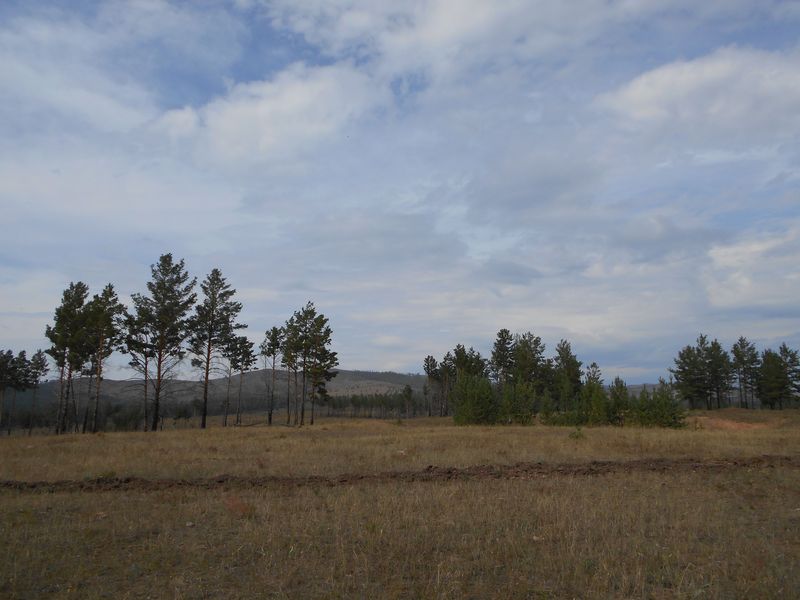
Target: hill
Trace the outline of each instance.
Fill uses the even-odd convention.
[[[336,377],[328,383],[328,392],[333,396],[384,394],[399,392],[408,384],[416,393],[421,393],[426,379],[424,375],[381,372],[339,370]],[[115,405],[141,402],[143,395],[143,379],[116,380],[104,379],[101,391],[101,402]],[[243,405],[247,408],[262,408],[266,397],[267,385],[271,379],[271,370],[263,369],[243,374],[241,385]],[[166,383],[166,404],[182,404],[189,403],[202,397],[202,386],[199,380],[172,380]],[[239,390],[239,375],[234,375],[229,382],[225,377],[213,379],[210,384],[209,403],[212,409],[220,406],[227,395],[229,383],[231,397],[234,402]],[[38,391],[37,402],[46,404],[57,399],[59,391],[59,381],[50,381],[43,384]],[[286,371],[276,370],[276,407],[285,406],[287,379]],[[75,393],[84,400],[89,394],[89,378],[75,380]],[[33,393],[27,391],[18,395],[17,406],[24,407],[29,405]]]

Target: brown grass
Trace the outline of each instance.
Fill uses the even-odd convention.
[[[793,466],[742,461],[737,467],[721,470],[611,471],[588,477],[581,468],[552,477],[414,481],[369,481],[347,486],[271,486],[256,488],[174,488],[86,493],[0,491],[0,598],[408,598],[789,598],[800,588],[800,470]],[[682,431],[585,429],[583,438],[571,439],[567,428],[456,428],[436,420],[399,425],[375,422],[329,422],[304,430],[252,428],[154,434],[121,434],[3,439],[0,445],[3,478],[34,480],[134,475],[154,477],[206,476],[220,473],[306,475],[404,470],[433,464],[456,466],[527,461],[582,463],[588,460],[679,459],[741,459],[769,453],[800,457],[797,413],[766,414],[764,429],[738,430],[687,429]],[[732,412],[714,417],[747,423]]]
[[[681,430],[600,427],[584,429],[576,440],[570,428],[541,426],[477,427],[454,427],[450,419],[418,419],[397,423],[373,420],[321,420],[317,425],[300,429],[281,426],[261,426],[148,433],[128,433],[0,438],[0,479],[33,480],[81,479],[108,476],[133,476],[149,478],[183,478],[214,477],[223,473],[240,476],[331,476],[355,472],[372,473],[400,470],[419,470],[431,465],[462,467],[479,464],[510,464],[518,462],[583,462],[591,460],[625,460],[645,458],[742,458],[771,454],[800,455],[800,411],[771,412],[758,411],[766,426],[756,430],[721,430],[703,426],[704,414],[690,418],[690,426]],[[754,411],[721,411],[713,418],[741,422]]]

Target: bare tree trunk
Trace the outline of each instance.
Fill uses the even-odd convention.
[[[286,422],[287,426],[290,425],[291,419],[291,392],[290,387],[291,379],[288,364],[286,371],[287,377],[287,396],[286,400],[287,412],[287,418]]]
[[[102,359],[104,348],[104,340],[101,339],[100,348],[97,359],[96,372],[96,377],[95,400],[93,408],[91,431],[93,433],[97,433],[97,421],[99,402],[102,374]]]
[[[144,363],[144,392],[143,429],[144,433],[148,431],[148,398],[149,376],[149,358],[145,354]]]
[[[64,401],[65,387],[65,367],[66,366],[62,365],[59,370],[59,402],[57,411],[56,422],[56,429],[55,433],[57,434],[61,433],[60,428],[60,420],[63,408]]]
[[[70,365],[67,369],[63,407],[62,411],[58,419],[58,433],[66,433],[68,413],[70,400],[70,396],[72,391],[72,369]]]
[[[74,382],[74,376],[70,384],[71,390],[72,406],[73,428],[75,433],[79,433],[79,425],[78,421],[79,407],[80,397],[79,399],[80,385],[81,377],[78,377],[78,392],[75,391]]]
[[[268,410],[268,425],[272,425],[274,406],[274,395],[276,379],[275,374],[275,357],[273,357],[272,367],[271,372],[271,383],[269,403]]]
[[[242,389],[243,371],[240,371],[237,403],[236,420],[235,425],[240,426],[241,424],[241,403]]]
[[[204,373],[203,400],[203,406],[201,420],[201,429],[205,429],[206,427],[209,382],[211,354],[212,346],[210,338],[207,343]]]
[[[225,399],[223,422],[223,427],[227,427],[227,422],[229,410],[230,400],[230,390],[232,374],[229,368],[227,376],[226,401]]]
[[[38,390],[38,383],[35,383],[33,389],[33,393],[29,417],[28,428],[28,436],[30,437],[32,434],[33,423],[36,405],[37,394]],[[2,408],[2,404],[0,401],[0,409]]]
[[[152,423],[152,431],[157,431],[158,429],[160,417],[159,413],[160,405],[160,398],[162,390],[162,383],[163,373],[162,371],[164,359],[164,352],[163,348],[159,348],[157,358],[157,368],[154,397]]]
[[[12,397],[11,408],[9,414],[7,425],[8,429],[8,434],[10,437],[12,430],[15,416],[16,408],[16,403],[17,389],[12,387]]]
[[[89,408],[90,410],[92,392],[94,376],[90,374],[88,386],[87,391],[87,395],[82,426],[82,432],[84,435],[87,431],[87,427],[89,419]]]
[[[294,371],[294,408],[293,425],[297,427],[299,420],[299,396],[298,373],[296,368]]]
[[[306,370],[305,359],[302,372],[302,386],[301,403],[301,407],[300,426],[303,426],[305,423],[305,409],[307,389],[307,375]]]

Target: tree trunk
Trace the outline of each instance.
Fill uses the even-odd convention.
[[[38,383],[36,383],[33,388],[33,393],[29,417],[28,430],[28,436],[30,437],[32,434],[33,423],[36,405],[37,394],[38,390]],[[0,410],[2,407],[2,403],[0,400]]]
[[[238,391],[237,405],[236,418],[236,423],[235,421],[236,426],[241,426],[241,401],[242,391],[243,369],[240,373]]]
[[[232,375],[230,369],[227,375],[226,398],[224,406],[223,427],[227,427],[227,422],[229,410],[230,398],[230,391],[231,381]]]
[[[276,378],[275,377],[275,357],[273,357],[272,367],[271,372],[271,383],[269,403],[268,410],[268,425],[272,425],[273,414],[274,408],[274,395]]]
[[[143,431],[146,432],[148,431],[148,398],[149,376],[149,358],[145,354],[144,363],[144,392]]]
[[[93,408],[91,431],[93,433],[97,433],[97,420],[102,376],[102,358],[104,347],[104,341],[101,341],[100,350],[97,357],[96,376],[95,400]]]
[[[315,410],[315,406],[316,390],[317,388],[314,381],[312,379],[311,385],[310,400],[311,404],[310,425],[314,425]]]
[[[307,389],[307,375],[306,370],[305,359],[304,362],[302,376],[302,386],[301,403],[301,407],[300,426],[303,426],[305,423],[304,416],[305,418],[305,409]]]
[[[286,399],[287,413],[287,418],[286,422],[287,426],[290,425],[291,419],[291,392],[290,387],[291,379],[288,364],[287,365],[286,373],[287,375],[287,395]]]
[[[17,389],[13,387],[12,393],[12,397],[11,408],[9,412],[9,416],[7,424],[8,430],[8,435],[10,436],[12,431],[16,409],[16,403]]]
[[[65,391],[64,387],[65,383],[65,367],[63,364],[59,369],[59,402],[57,411],[56,422],[56,429],[55,433],[57,434],[61,433],[59,429],[60,425],[60,420],[63,408],[64,400],[64,395]]]
[[[203,403],[201,419],[201,429],[205,429],[206,427],[209,382],[210,372],[210,364],[212,347],[211,340],[209,339],[206,350],[206,357],[204,369]]]
[[[79,395],[74,388],[74,376],[70,383],[71,390],[72,406],[72,411],[74,430],[74,434],[79,432],[78,416],[79,412],[79,404],[80,400]],[[81,377],[78,378],[79,384],[79,392],[80,390],[80,383]]]
[[[59,433],[66,433],[67,425],[67,419],[70,399],[70,395],[72,390],[72,370],[70,365],[67,369],[67,375],[65,385],[64,401],[61,414],[59,415],[57,428]]]
[[[158,430],[160,418],[159,412],[160,406],[160,400],[162,389],[162,382],[163,372],[162,374],[163,363],[165,359],[163,348],[159,347],[158,353],[156,358],[157,362],[157,368],[154,397],[152,423],[152,431],[156,432]]]
[[[300,417],[300,387],[297,382],[297,368],[294,371],[294,421],[292,424],[297,427]]]
[[[84,414],[82,426],[82,432],[84,435],[87,431],[89,419],[89,411],[90,409],[92,392],[94,376],[90,374],[87,392],[86,405],[84,410]]]

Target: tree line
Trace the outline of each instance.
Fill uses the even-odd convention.
[[[182,259],[176,261],[171,254],[163,254],[151,268],[151,278],[146,284],[146,292],[131,294],[131,307],[123,306],[111,282],[90,299],[88,286],[82,282],[72,282],[64,291],[51,325],[47,326],[45,334],[51,345],[28,362],[23,351],[16,358],[11,351],[4,352],[0,364],[0,420],[6,388],[16,391],[35,387],[47,371],[46,353],[53,360],[58,376],[58,393],[54,417],[56,434],[71,431],[96,432],[101,423],[98,418],[104,367],[108,359],[115,351],[127,355],[129,364],[140,376],[142,419],[140,425],[143,430],[155,431],[163,421],[164,400],[186,356],[200,377],[200,396],[198,403],[201,429],[207,426],[210,380],[218,374],[227,378],[222,425],[242,423],[242,381],[245,373],[255,368],[260,354],[264,367],[270,367],[270,376],[265,373],[266,421],[272,425],[276,399],[275,370],[279,363],[290,375],[286,392],[287,424],[306,424],[306,403],[311,402],[310,424],[314,422],[315,405],[328,399],[326,385],[336,374],[337,354],[330,349],[332,334],[328,319],[310,302],[292,314],[283,326],[269,328],[257,352],[252,341],[240,333],[247,325],[237,321],[243,305],[235,299],[236,292],[216,267],[200,283],[198,298],[196,278],[191,278]],[[81,408],[75,389],[75,378],[89,377],[88,401]],[[232,404],[232,387],[234,375],[238,375],[235,410]]]
[[[327,405],[327,415],[339,417],[389,419],[407,419],[428,414],[428,390],[426,386],[421,394],[414,391],[410,385],[405,385],[402,390],[380,393],[343,395],[331,398]]]
[[[758,406],[782,409],[800,404],[800,355],[783,342],[777,351],[769,348],[759,353],[754,344],[741,336],[728,352],[717,339],[710,341],[706,335],[700,334],[694,345],[685,346],[674,360],[673,374],[676,388],[681,396],[691,408],[720,408],[734,404],[744,408],[754,408]]]
[[[39,350],[28,360],[26,351],[21,351],[16,354],[11,350],[0,350],[0,429],[5,427],[10,435],[12,430],[17,424],[17,393],[29,390],[33,390],[32,402],[26,416],[25,422],[20,424],[26,427],[30,435],[35,424],[37,392],[40,384],[49,371],[48,361],[44,352]],[[10,406],[6,407],[6,396],[7,390],[11,390]]]
[[[545,357],[546,347],[541,338],[530,332],[515,334],[504,328],[498,332],[489,358],[485,358],[473,348],[459,344],[439,361],[430,354],[423,360],[423,368],[427,377],[427,414],[451,415],[458,424],[530,423],[537,417],[544,423],[569,425],[600,424],[620,425],[633,423],[648,426],[680,427],[684,422],[685,412],[671,385],[662,379],[652,391],[645,388],[638,394],[631,393],[624,381],[617,377],[611,386],[605,386],[598,365],[593,362],[586,368],[573,352],[569,341],[562,339],[557,345],[553,356]]]

